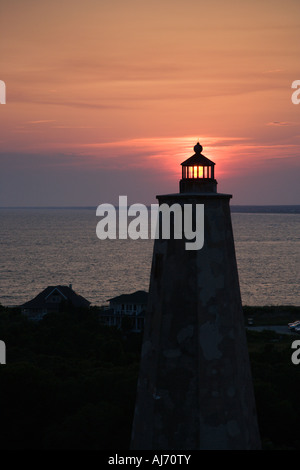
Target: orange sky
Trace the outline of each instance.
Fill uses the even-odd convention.
[[[212,0],[208,1],[186,0],[90,0],[80,1],[0,0],[1,62],[0,79],[5,81],[7,90],[6,105],[0,105],[0,206],[97,205],[104,202],[116,202],[121,194],[129,195],[130,202],[155,203],[155,194],[177,192],[181,161],[193,154],[193,147],[199,138],[204,155],[216,162],[216,175],[219,191],[233,193],[233,204],[299,204],[300,105],[294,105],[291,100],[293,80],[300,79],[300,5],[298,0]]]

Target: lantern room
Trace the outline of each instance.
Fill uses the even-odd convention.
[[[182,178],[180,181],[180,192],[216,192],[216,187],[217,183],[214,177],[214,169],[215,163],[210,160],[202,154],[203,147],[198,142],[194,148],[195,154],[183,162],[181,163],[182,169]]]

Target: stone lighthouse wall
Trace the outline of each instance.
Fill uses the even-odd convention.
[[[159,203],[204,204],[204,246],[201,250],[189,251],[185,249],[185,240],[155,240],[150,282],[149,301],[146,318],[132,436],[132,450],[186,450],[259,449],[260,445],[251,375],[241,302],[229,203],[230,195],[212,194],[182,194],[158,196]]]

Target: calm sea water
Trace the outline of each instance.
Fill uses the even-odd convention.
[[[96,227],[98,220],[95,209],[77,209],[0,209],[1,254],[0,259],[0,304],[8,306],[19,305],[32,298],[49,285],[72,284],[74,290],[85,297],[95,305],[106,304],[108,299],[123,293],[130,293],[140,289],[148,290],[152,256],[153,240],[110,240],[100,241],[96,235]],[[243,305],[300,305],[300,288],[299,269],[300,247],[300,209],[270,208],[260,213],[252,206],[232,211],[232,218]]]

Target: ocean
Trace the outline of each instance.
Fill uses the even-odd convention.
[[[31,299],[49,285],[71,285],[75,291],[86,298],[94,305],[106,305],[109,299],[120,294],[133,292],[137,290],[148,290],[154,240],[99,240],[96,235],[96,226],[99,219],[96,215],[96,208],[0,208],[1,255],[0,260],[0,304],[7,306],[19,305]],[[231,206],[232,220],[242,300],[243,305],[255,306],[274,305],[300,305],[299,259],[300,255],[300,206]]]

